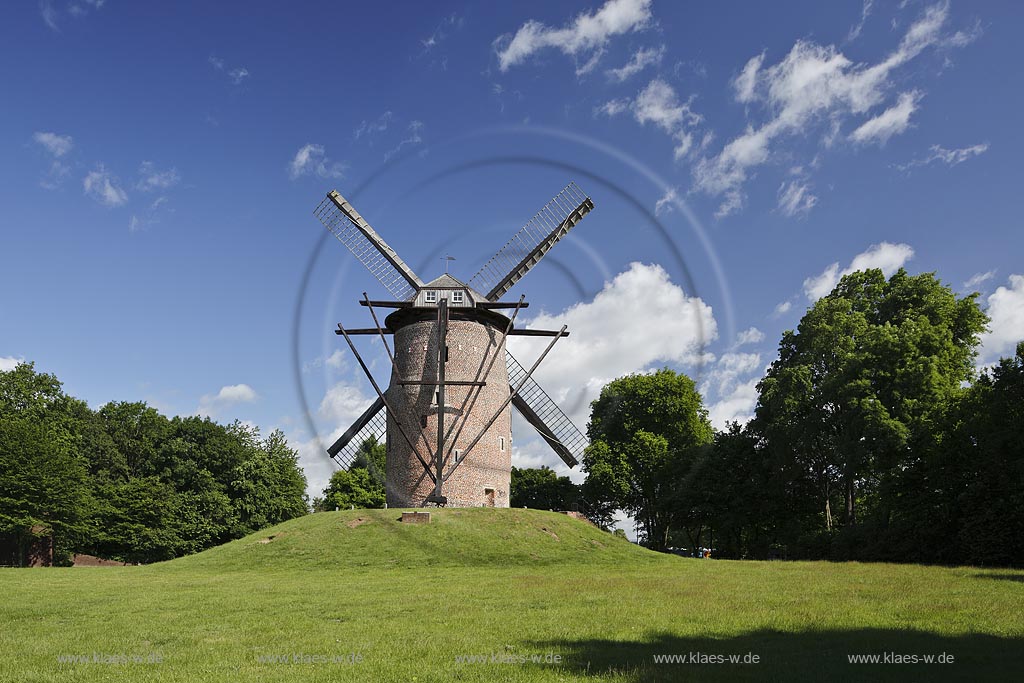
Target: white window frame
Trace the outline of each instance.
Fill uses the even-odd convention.
[[[451,302],[454,304],[460,304],[464,303],[464,292],[461,290],[453,290],[451,296]]]
[[[425,290],[425,303],[432,304],[437,303],[438,299],[437,290]]]

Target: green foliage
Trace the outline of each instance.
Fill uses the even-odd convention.
[[[568,476],[559,477],[554,471],[546,467],[536,468],[519,468],[513,467],[511,471],[510,500],[511,507],[519,508],[523,507],[542,510],[575,511],[579,508],[580,487],[572,482]]]
[[[237,423],[227,427],[199,417],[168,419],[143,403],[111,402],[94,412],[83,402],[65,395],[55,376],[35,372],[32,364],[22,364],[0,375],[0,532],[13,537],[23,546],[32,530],[53,535],[58,558],[77,551],[132,562],[151,562],[195,552],[306,513],[305,479],[297,463],[297,455],[278,430],[263,440],[257,431]]]
[[[323,498],[317,499],[314,509],[320,511],[346,510],[352,508],[362,509],[383,508],[386,500],[384,481],[386,447],[371,436],[361,444],[356,456],[349,468],[335,472],[323,492]]]
[[[591,443],[585,454],[583,466],[588,475],[583,487],[584,498],[602,512],[602,522],[606,522],[609,508],[620,508],[632,514],[640,524],[645,544],[658,550],[667,547],[672,530],[680,521],[680,492],[676,484],[693,466],[701,447],[711,442],[713,434],[701,397],[691,379],[666,368],[650,374],[639,374],[622,377],[606,385],[592,407],[592,415],[588,430]]]

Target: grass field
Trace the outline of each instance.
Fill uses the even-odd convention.
[[[1018,680],[1024,669],[1024,572],[873,564],[703,561],[651,553],[563,515],[529,510],[435,510],[430,525],[399,524],[395,509],[313,514],[198,555],[151,566],[0,570],[0,681],[425,681],[930,680]],[[847,654],[953,655],[954,663],[850,664]],[[758,663],[656,663],[654,658],[671,654],[704,657],[757,655]],[[481,655],[482,663],[456,660]],[[70,656],[90,661],[61,662]]]

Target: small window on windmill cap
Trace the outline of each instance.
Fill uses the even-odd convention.
[[[425,303],[437,303],[437,290],[425,290]]]
[[[463,297],[464,293],[460,290],[452,291],[451,299],[452,303],[460,304],[463,303]]]

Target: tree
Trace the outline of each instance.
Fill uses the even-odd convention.
[[[355,458],[349,468],[337,471],[332,476],[327,486],[323,491],[323,498],[316,501],[314,509],[318,511],[330,511],[354,508],[364,509],[384,507],[386,499],[383,474],[385,463],[386,447],[371,436],[363,442]]]
[[[13,538],[19,565],[24,560],[26,549],[35,539],[51,536],[58,561],[66,556],[88,531],[87,521],[92,507],[85,462],[76,448],[75,429],[76,415],[88,407],[63,393],[60,382],[52,375],[35,372],[33,363],[20,363],[12,371],[0,372],[0,534]]]
[[[987,319],[976,303],[976,294],[959,298],[931,273],[909,276],[902,268],[887,281],[879,269],[849,273],[805,314],[796,331],[785,332],[779,347],[779,356],[758,386],[759,399],[753,428],[765,442],[774,471],[785,480],[776,493],[808,502],[793,512],[804,519],[798,526],[813,533],[830,532],[836,516],[834,502],[839,501],[843,527],[851,531],[865,514],[875,515],[870,527],[885,530],[892,520],[895,488],[922,449],[945,406],[963,392],[962,385],[973,376],[974,350]],[[880,540],[877,535],[854,537],[850,531],[851,542],[861,549]]]
[[[591,444],[585,453],[583,466],[588,475],[583,487],[584,499],[598,506],[614,506],[633,515],[639,524],[645,544],[654,549],[666,549],[671,534],[680,517],[681,502],[677,485],[691,468],[701,446],[712,442],[713,431],[699,393],[690,378],[666,368],[650,374],[637,374],[616,379],[604,387],[598,399],[592,403],[592,414],[588,429]]]
[[[565,511],[577,509],[580,496],[579,487],[567,476],[560,477],[548,467],[534,468],[519,468],[513,467],[511,472],[510,507],[527,507],[532,509]]]

